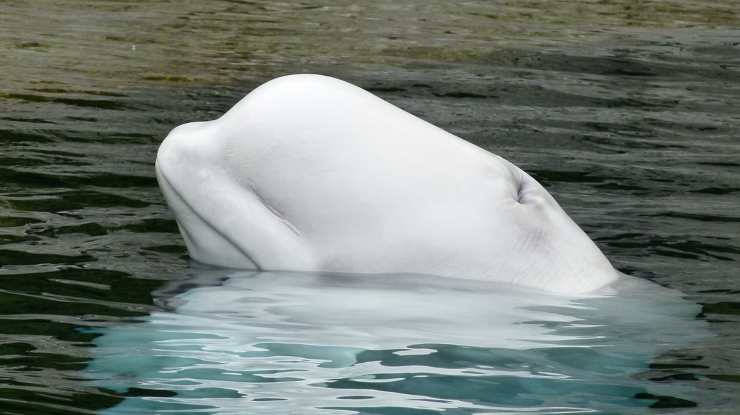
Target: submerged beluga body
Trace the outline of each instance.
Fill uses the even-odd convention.
[[[567,294],[587,292],[611,283],[619,275],[599,249],[536,180],[508,161],[432,125],[349,83],[321,75],[293,75],[270,80],[247,95],[224,115],[213,121],[188,123],[172,130],[159,148],[156,165],[158,182],[176,218],[192,259],[208,264],[240,269],[333,272],[370,274],[409,273],[505,282]]]

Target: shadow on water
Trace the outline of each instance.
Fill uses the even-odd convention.
[[[692,390],[682,387],[664,387],[637,378],[657,353],[684,346],[709,335],[704,321],[694,319],[700,307],[682,299],[680,293],[629,277],[600,292],[584,297],[565,297],[503,285],[417,275],[360,275],[244,272],[204,270],[188,279],[160,288],[155,300],[165,308],[133,323],[83,331],[98,335],[85,376],[97,379],[93,384],[127,398],[106,414],[200,410],[209,413],[367,413],[578,413],[590,411],[632,413],[643,407],[693,407]]]

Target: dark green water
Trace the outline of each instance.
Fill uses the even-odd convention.
[[[666,333],[666,348],[648,349],[618,371],[623,392],[557,389],[566,394],[591,393],[590,408],[615,413],[626,411],[658,412],[649,405],[699,413],[735,413],[740,403],[740,136],[740,5],[736,2],[624,1],[595,2],[515,1],[447,3],[438,1],[298,3],[218,1],[205,3],[147,2],[0,1],[0,370],[0,413],[75,413],[125,407],[124,400],[141,395],[163,398],[176,392],[143,386],[122,389],[92,382],[90,372],[119,328],[134,320],[158,327],[160,315],[179,315],[169,299],[187,294],[187,286],[172,293],[166,290],[174,281],[192,281],[194,273],[175,225],[152,178],[156,146],[171,128],[183,122],[217,117],[259,83],[286,73],[313,72],[340,77],[363,87],[409,111],[516,163],[542,181],[622,272],[678,290],[698,309],[695,317],[682,316],[689,334],[697,321],[707,325],[710,335],[679,342]],[[453,415],[500,408],[559,408],[564,401],[541,390],[540,403],[488,399],[492,385],[438,370],[437,383],[402,382],[389,390],[372,389],[374,413],[418,414],[397,394],[463,402],[444,409]],[[452,365],[460,371],[482,365],[510,369],[493,355],[460,356],[459,349],[472,345],[459,340],[451,349],[435,348],[433,370]],[[382,343],[366,360],[388,363]],[[633,346],[648,343],[630,340],[629,321],[617,335]],[[569,372],[568,364],[558,372],[589,379],[597,370]],[[508,358],[525,363],[536,357],[527,354]],[[254,411],[275,411],[277,407],[252,407]],[[212,285],[196,278],[192,286]]]

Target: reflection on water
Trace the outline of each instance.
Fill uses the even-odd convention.
[[[680,293],[628,277],[589,297],[571,298],[503,285],[416,275],[361,275],[205,271],[161,290],[157,301],[167,305],[166,311],[154,312],[139,322],[112,326],[100,331],[87,374],[97,379],[96,385],[128,395],[126,400],[106,413],[139,413],[143,411],[200,410],[209,413],[347,413],[418,413],[455,409],[455,413],[578,413],[592,411],[628,411],[668,399],[691,405],[690,401],[647,394],[645,382],[631,377],[647,369],[649,360],[658,352],[695,341],[706,335],[705,323],[694,319],[699,307],[682,299]]]
[[[422,404],[455,413],[451,406],[496,408],[613,407],[621,414],[627,404],[680,408],[695,401],[698,411],[735,414],[740,403],[740,280],[737,275],[740,258],[740,24],[737,1],[639,0],[587,1],[552,0],[313,2],[219,0],[204,2],[136,1],[0,0],[0,290],[0,412],[79,414],[143,404],[149,395],[156,406],[168,399],[193,405],[196,394],[243,393],[250,408],[280,411],[293,401],[253,401],[256,389],[284,387],[314,396],[370,396],[366,399],[331,399],[333,406],[361,406],[366,413],[420,413]],[[187,296],[204,298],[208,284],[219,290],[219,280],[204,284],[202,272],[190,269],[180,235],[154,181],[153,164],[157,145],[175,124],[218,117],[256,85],[280,74],[312,71],[344,78],[435,124],[513,161],[540,179],[621,271],[680,290],[701,309],[696,318],[706,322],[714,335],[681,342],[667,330],[694,330],[688,305],[657,303],[668,294],[636,295],[641,306],[626,303],[631,296],[604,297],[589,316],[569,302],[542,298],[558,310],[530,309],[484,322],[474,308],[452,309],[425,301],[451,293],[416,297],[405,287],[362,286],[355,289],[421,303],[431,315],[416,324],[389,322],[387,313],[377,313],[378,328],[346,329],[364,342],[346,344],[341,333],[300,319],[296,309],[285,309],[297,322],[278,320],[279,314],[260,315],[269,324],[286,323],[285,342],[272,330],[273,342],[244,357],[224,350],[222,360],[208,355],[208,362],[273,362],[286,353],[281,370],[292,360],[325,378],[324,385],[307,386],[307,377],[291,372],[294,381],[261,382],[270,375],[237,373],[250,382],[212,389],[189,385],[137,384],[160,376],[157,361],[127,380],[88,382],[93,367],[102,367],[113,338],[127,330],[151,344],[166,318],[194,333],[203,326],[187,310]],[[497,329],[530,344],[533,337],[584,336],[589,345],[595,332],[615,341],[615,373],[609,379],[595,366],[567,367],[565,361],[588,356],[582,347],[566,358],[495,343]],[[658,316],[656,321],[609,321],[595,329],[547,319],[640,315],[608,311],[608,303]],[[351,356],[331,366],[324,360],[330,341],[308,343],[313,329],[326,335]],[[380,374],[415,373],[386,383],[338,373],[350,369]],[[522,391],[505,404],[487,396],[498,383]],[[282,275],[275,290],[292,286],[301,293],[317,290],[315,278],[302,284]],[[595,385],[622,385],[625,393],[558,378],[549,371],[591,381]],[[187,272],[195,272],[192,291],[169,286]],[[489,310],[496,305],[468,292],[472,305]],[[589,348],[596,362],[608,360],[605,347]],[[512,325],[503,323],[536,315],[540,323]],[[257,327],[249,326],[244,344],[256,344]],[[291,297],[261,285],[253,287],[284,300]],[[491,293],[502,304],[525,300],[513,292],[511,299]],[[625,357],[630,345],[648,344],[631,358]],[[361,311],[368,300],[345,293]],[[439,377],[417,373],[420,366],[434,368]],[[386,335],[398,336],[397,342],[370,342]],[[204,405],[237,405],[229,398],[210,403]],[[462,370],[486,370],[485,375],[461,374]],[[239,333],[227,328],[222,343]],[[233,284],[260,284],[260,277]],[[173,344],[183,343],[181,333],[174,333]],[[508,379],[494,370],[514,372]],[[307,346],[296,351],[297,338]],[[213,312],[228,322],[222,309]],[[381,409],[386,404],[407,409]]]

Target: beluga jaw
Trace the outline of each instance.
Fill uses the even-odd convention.
[[[506,282],[572,295],[590,291],[614,281],[619,274],[589,237],[570,219],[548,192],[534,179],[511,163],[418,118],[356,86],[334,78],[317,75],[291,75],[271,80],[251,92],[220,118],[212,121],[185,124],[172,130],[159,148],[156,165],[158,182],[176,218],[192,259],[212,265],[250,269],[366,273],[412,273]]]

